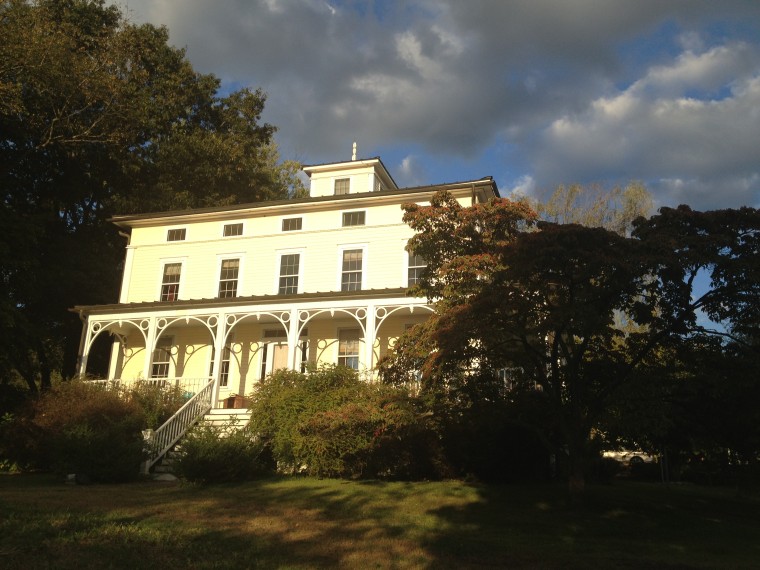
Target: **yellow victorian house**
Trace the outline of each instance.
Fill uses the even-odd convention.
[[[492,178],[423,187],[399,188],[379,158],[303,167],[311,185],[309,198],[199,209],[113,217],[112,221],[128,238],[119,303],[73,307],[84,322],[78,372],[86,375],[88,356],[95,341],[106,335],[112,342],[108,379],[116,381],[147,379],[179,385],[188,393],[189,402],[173,421],[159,447],[170,445],[199,417],[236,395],[249,393],[257,381],[280,367],[303,371],[308,363],[344,364],[371,378],[376,364],[404,329],[427,318],[432,309],[426,299],[407,296],[407,291],[425,267],[425,261],[404,250],[412,231],[402,220],[402,203],[428,204],[432,194],[446,188],[464,207],[499,195]]]

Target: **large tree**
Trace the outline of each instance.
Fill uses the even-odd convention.
[[[632,238],[601,228],[539,222],[534,230],[535,213],[506,199],[464,209],[446,194],[438,194],[428,206],[406,205],[405,221],[418,232],[410,242],[410,249],[429,260],[428,270],[417,289],[436,303],[436,314],[424,327],[420,327],[398,342],[395,355],[383,365],[385,376],[393,378],[411,366],[421,368],[425,386],[437,388],[452,370],[469,372],[472,379],[483,377],[483,371],[510,368],[527,389],[538,385],[545,406],[556,422],[569,455],[571,488],[583,489],[593,435],[610,406],[616,404],[643,368],[650,366],[657,352],[687,340],[694,332],[709,332],[700,319],[700,310],[715,319],[751,326],[760,298],[758,289],[760,213],[750,209],[700,213],[687,208],[663,209],[660,215],[638,221]],[[695,291],[696,277],[705,273],[711,280],[705,291]],[[621,327],[621,318],[633,326]]]
[[[113,302],[118,290],[118,269],[125,243],[106,221],[114,213],[129,213],[284,198],[297,186],[292,163],[279,164],[272,137],[275,127],[259,121],[265,98],[262,92],[245,89],[219,97],[220,82],[215,76],[195,72],[182,50],[169,46],[166,28],[129,23],[118,8],[99,0],[0,0],[0,222],[5,230],[0,235],[0,382],[20,374],[32,390],[49,385],[53,371],[73,372],[79,325],[65,310],[74,304]]]

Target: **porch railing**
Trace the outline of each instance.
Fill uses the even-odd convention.
[[[214,380],[207,380],[206,385],[199,390],[170,418],[164,424],[148,435],[146,439],[149,446],[149,457],[142,463],[141,472],[146,475],[152,466],[162,458],[171,448],[187,431],[197,421],[211,410],[214,385]]]

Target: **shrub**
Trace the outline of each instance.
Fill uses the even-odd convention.
[[[183,440],[181,446],[181,452],[173,465],[178,476],[190,482],[202,484],[251,480],[272,470],[271,462],[265,458],[263,442],[256,441],[248,429],[238,429],[233,421],[222,428],[201,424],[191,429]]]
[[[184,390],[180,386],[164,387],[157,383],[139,380],[122,389],[123,397],[138,406],[142,411],[144,418],[144,429],[157,429],[185,404],[188,398]]]
[[[32,423],[38,438],[36,464],[40,467],[48,467],[61,474],[75,473],[82,479],[106,482],[130,480],[137,476],[143,455],[143,440],[141,432],[144,421],[143,413],[135,403],[125,400],[116,392],[94,383],[78,381],[70,381],[61,384],[42,396],[35,407]]]
[[[422,414],[418,412],[405,390],[361,381],[355,371],[344,367],[325,366],[303,374],[291,371],[279,371],[263,380],[251,397],[252,429],[270,448],[279,467],[293,471],[303,471],[319,477],[344,477],[431,478],[439,476],[438,461],[441,456],[436,438]]]

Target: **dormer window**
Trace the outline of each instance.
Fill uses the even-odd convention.
[[[342,195],[349,194],[350,186],[350,178],[340,178],[335,180],[334,185],[334,195]]]

